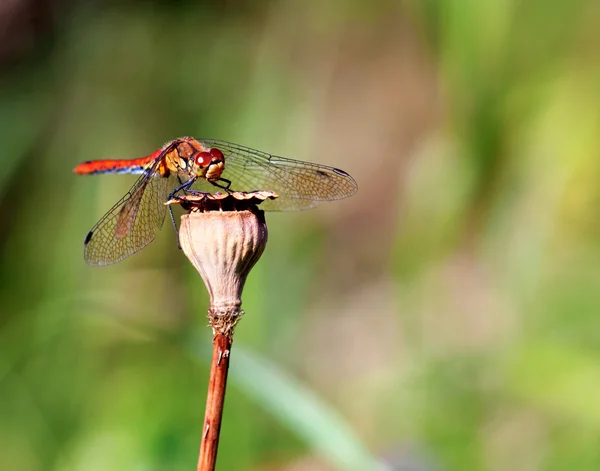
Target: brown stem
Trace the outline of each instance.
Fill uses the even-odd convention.
[[[213,342],[213,352],[207,397],[204,423],[197,471],[212,471],[215,469],[225,394],[230,353],[232,344],[232,336],[220,333],[216,333]]]

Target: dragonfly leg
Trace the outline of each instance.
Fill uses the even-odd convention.
[[[211,183],[219,188],[223,189],[228,192],[230,191],[230,187],[232,182],[229,180],[224,178],[220,178],[217,180],[209,182]],[[223,183],[219,182],[224,182],[224,185]]]
[[[172,207],[171,205],[168,205],[171,221],[176,235],[177,247],[180,251],[182,249],[181,248],[179,240],[179,232],[176,223]]]
[[[179,191],[188,191],[193,184],[196,180],[197,178],[195,177],[191,178],[187,181],[176,188],[169,194],[168,199],[172,199]],[[181,180],[179,180],[180,182],[181,184]]]
[[[180,185],[171,192],[168,197],[168,200],[175,198],[179,198],[175,195],[180,191],[187,191],[192,185],[195,182],[196,178],[192,178],[182,184],[180,177],[178,175],[178,178]],[[172,207],[173,206],[169,205],[169,210],[171,221],[175,231],[178,249],[182,249],[179,242],[179,234]]]

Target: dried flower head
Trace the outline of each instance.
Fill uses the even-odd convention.
[[[235,192],[224,194],[210,194],[188,195],[171,200],[166,204],[179,204],[189,212],[182,217],[179,235],[180,245],[185,254],[200,274],[207,288],[210,298],[209,319],[214,333],[231,336],[234,328],[241,315],[241,295],[247,276],[262,254],[267,243],[267,227],[263,212],[256,206],[266,199],[273,199],[278,196],[272,192],[262,191],[249,193]]]

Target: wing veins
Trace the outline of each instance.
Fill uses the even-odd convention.
[[[311,200],[317,202],[344,198],[356,192],[357,186],[353,178],[345,173],[341,174],[338,169],[329,166],[273,155],[243,146],[216,140],[205,140],[207,144],[227,151],[224,175],[227,179],[227,168],[234,177],[235,183],[248,186],[243,190],[264,189],[276,191],[283,197],[292,199]],[[257,183],[261,188],[249,188]],[[255,169],[260,169],[264,175],[262,176]]]
[[[158,230],[162,225],[167,210],[162,206],[168,187],[167,179],[162,177],[155,172],[162,161],[160,157],[139,177],[129,190],[98,222],[91,230],[85,243],[84,256],[87,262],[92,265],[107,265],[120,261],[149,244],[155,237]],[[146,228],[139,220],[144,217],[149,224]],[[147,189],[150,184],[156,188]]]

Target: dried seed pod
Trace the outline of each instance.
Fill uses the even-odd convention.
[[[225,195],[210,195],[184,196],[168,203],[180,203],[189,213],[182,217],[179,235],[180,244],[185,254],[200,274],[207,288],[210,298],[209,317],[213,332],[231,336],[236,323],[241,315],[241,295],[248,274],[263,253],[267,240],[267,228],[263,211],[258,209],[257,204],[276,195],[270,192],[258,192],[254,193],[233,193]]]

